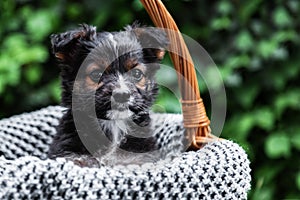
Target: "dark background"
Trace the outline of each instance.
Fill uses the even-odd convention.
[[[223,0],[215,1],[209,0],[179,1],[163,1],[175,19],[182,32],[196,40],[206,49],[220,70],[226,88],[227,100],[227,116],[224,129],[221,136],[235,141],[245,148],[251,161],[252,175],[252,189],[249,195],[249,199],[265,200],[282,199],[300,199],[300,76],[300,3],[296,0],[277,0],[273,1],[253,0]],[[57,105],[60,101],[59,70],[51,54],[49,37],[51,33],[63,32],[83,22],[97,26],[98,30],[115,31],[136,20],[151,25],[150,19],[138,0],[117,0],[107,1],[89,0],[73,2],[69,1],[47,0],[0,0],[0,118],[8,117],[12,115],[41,108],[50,105]],[[170,112],[180,112],[178,101],[167,89],[162,88],[158,103],[158,109]],[[209,106],[209,95],[203,83],[201,95]],[[176,84],[176,76],[168,77],[169,82]],[[170,64],[167,58],[165,63]]]

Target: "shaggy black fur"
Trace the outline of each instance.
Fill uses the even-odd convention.
[[[53,141],[48,154],[50,158],[66,156],[74,153],[80,155],[85,155],[92,154],[100,148],[99,143],[99,125],[109,139],[113,141],[115,137],[111,126],[107,125],[107,121],[122,120],[126,125],[131,127],[127,130],[149,131],[150,124],[149,109],[153,103],[158,91],[157,86],[154,80],[154,75],[164,54],[164,49],[167,45],[166,35],[163,31],[153,28],[140,27],[136,24],[126,27],[124,31],[116,32],[97,32],[95,27],[84,24],[77,29],[60,34],[51,35],[51,40],[54,54],[57,58],[61,66],[62,94],[62,103],[67,109],[58,127],[58,132]],[[125,150],[135,152],[147,152],[156,149],[155,139],[151,137],[140,138],[120,130],[117,137],[121,139],[119,147]],[[115,111],[123,111],[128,110],[131,114],[129,118],[123,118],[117,115],[114,115]],[[73,112],[75,112],[83,119],[78,121],[79,126],[75,127]],[[89,150],[83,145],[82,138],[79,137],[79,133],[93,147]],[[117,103],[112,101],[117,97],[114,91],[119,91],[118,96],[121,96]],[[96,118],[91,116],[90,112],[96,112]],[[121,84],[125,84],[125,90]],[[140,66],[144,70],[140,71]],[[138,129],[133,127],[141,127]]]

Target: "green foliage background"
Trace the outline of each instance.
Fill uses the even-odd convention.
[[[196,40],[207,50],[219,68],[226,87],[228,108],[225,126],[221,136],[236,141],[245,148],[251,160],[252,176],[252,189],[249,195],[249,199],[262,200],[285,199],[300,199],[300,55],[300,3],[296,0],[277,0],[273,1],[253,0],[225,0],[213,1],[209,0],[179,1],[164,0],[165,4],[176,20],[178,25],[184,33]],[[110,1],[84,0],[74,2],[54,0],[1,0],[0,8],[0,118],[7,117],[21,112],[33,110],[53,104],[58,104],[60,100],[59,71],[51,54],[49,37],[51,33],[62,32],[84,22],[95,25],[101,30],[115,31],[121,29],[125,25],[137,20],[145,24],[152,24],[138,0],[114,0]],[[180,112],[178,101],[163,87],[158,102],[167,112]],[[204,83],[200,91],[205,101],[209,105],[209,95]],[[168,77],[168,81],[176,84],[176,76]]]

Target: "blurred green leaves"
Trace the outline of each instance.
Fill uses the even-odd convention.
[[[5,105],[0,111],[0,116],[7,116],[11,113],[18,113],[18,109],[25,110],[34,107],[45,106],[53,101],[58,103],[57,94],[51,93],[53,76],[49,76],[44,70],[49,62],[49,36],[58,24],[57,16],[55,13],[55,5],[45,8],[37,9],[32,5],[23,2],[8,0],[0,1],[0,8],[4,8],[0,15],[0,27],[1,25],[0,36],[1,40],[0,47],[0,103]],[[41,94],[37,91],[44,90],[45,94],[43,99]],[[34,98],[29,97],[34,95]],[[32,102],[36,104],[33,106]]]
[[[300,190],[300,170],[297,174],[296,179],[296,184],[299,190]]]
[[[257,48],[258,52],[261,56],[261,57],[266,59],[270,57],[275,51],[278,47],[278,45],[277,41],[264,40],[260,42],[259,41]]]
[[[289,157],[291,153],[291,145],[289,137],[286,134],[282,133],[274,133],[268,137],[265,144],[265,151],[268,157],[272,158],[273,159],[283,157]]]
[[[228,29],[230,27],[231,23],[230,19],[227,17],[219,17],[221,18],[217,18],[213,20],[211,25],[212,29],[217,30]]]
[[[244,51],[248,51],[252,49],[254,44],[253,38],[252,37],[250,33],[248,32],[250,31],[245,30],[241,32],[237,35],[236,44],[237,49],[241,50],[242,52]]]
[[[284,111],[288,109],[294,109],[299,110],[300,108],[300,89],[296,88],[298,89],[292,89],[280,95],[278,95],[274,102],[275,107],[275,111],[280,117]]]
[[[53,10],[40,10],[36,11],[28,10],[29,13],[24,13],[25,16],[23,17],[27,17],[28,20],[26,22],[26,29],[28,33],[29,34],[30,34],[33,40],[38,41],[44,40],[46,38],[50,35],[52,30],[53,30],[53,25],[55,22],[55,16],[52,11]],[[37,30],[38,28],[38,32]]]
[[[5,90],[7,86],[13,86],[19,83],[20,75],[20,66],[19,66],[17,61],[14,61],[10,59],[9,55],[3,54],[1,55],[0,56],[0,94],[2,94]]]
[[[210,15],[209,22],[204,24],[214,30],[209,42],[206,41],[206,50],[214,49],[213,57],[220,69],[225,84],[228,100],[228,116],[222,136],[238,141],[241,145],[246,147],[252,161],[253,173],[253,187],[248,199],[260,200],[299,198],[299,187],[294,185],[300,181],[295,172],[299,172],[300,160],[299,161],[300,131],[299,125],[300,117],[300,62],[299,58],[300,44],[299,30],[300,18],[300,3],[294,0],[272,2],[259,0],[248,0],[241,2],[225,1],[217,1],[213,6],[214,13]],[[212,9],[206,13],[212,13]]]
[[[300,186],[300,162],[299,158],[300,148],[300,61],[299,57],[300,47],[299,27],[300,21],[300,4],[298,0],[274,1],[253,0],[233,1],[229,0],[211,1],[172,1],[163,1],[176,20],[178,26],[188,35],[199,42],[211,55],[218,67],[223,78],[227,93],[228,113],[222,137],[234,140],[246,148],[252,162],[252,189],[248,197],[253,200],[294,199],[299,198]],[[51,1],[43,0],[20,1],[8,0],[1,0],[0,8],[0,117],[8,116],[28,110],[32,110],[52,104],[58,104],[60,100],[59,70],[51,53],[49,37],[51,33],[61,32],[74,27],[81,23],[88,23],[97,26],[99,31],[105,30],[112,31],[118,30],[137,19],[143,24],[151,24],[149,17],[138,0],[124,1],[120,0],[104,1],[89,0],[72,2],[55,0]],[[175,95],[168,89],[161,87],[159,96],[153,110],[159,112],[180,112],[180,105]],[[177,86],[176,73],[170,73],[163,68],[157,78],[172,88]],[[201,93],[209,113],[210,106],[209,95],[204,83],[200,81]],[[166,58],[165,65],[171,65],[170,61]],[[214,76],[205,78],[214,81]],[[208,69],[207,76],[211,76]],[[176,96],[179,91],[175,89]]]
[[[279,27],[287,27],[291,25],[292,25],[292,19],[289,14],[287,10],[282,6],[278,6],[280,7],[277,7],[273,14],[273,18],[274,24],[278,26]]]
[[[43,74],[42,73],[42,68],[41,70],[40,66],[36,65],[30,65],[32,66],[28,66],[25,70],[25,71],[24,75],[26,79],[28,82],[29,83],[33,85],[38,83],[42,78]]]

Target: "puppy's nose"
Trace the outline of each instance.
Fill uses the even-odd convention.
[[[120,92],[116,92],[112,94],[113,97],[116,102],[120,103],[124,103],[128,102],[130,97],[130,93],[127,91],[118,91]]]

